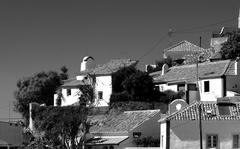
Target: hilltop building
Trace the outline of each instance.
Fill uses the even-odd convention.
[[[61,101],[61,106],[65,106],[72,105],[78,103],[78,98],[80,95],[78,87],[84,85],[90,85],[93,87],[95,96],[94,101],[94,105],[97,107],[103,107],[108,106],[113,89],[112,86],[113,81],[112,77],[113,73],[118,71],[119,70],[124,67],[134,66],[135,67],[137,63],[137,61],[128,59],[114,59],[105,64],[96,66],[94,64],[94,60],[91,56],[88,56],[84,57],[82,62],[80,72],[76,74],[76,76],[64,81],[63,85],[60,87],[62,96]],[[57,94],[55,94],[54,99],[54,104],[56,107],[57,103]]]

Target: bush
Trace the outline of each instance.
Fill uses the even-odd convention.
[[[123,101],[131,101],[132,99],[132,97],[126,92],[122,92],[120,93],[115,93],[111,94],[110,101],[110,103],[118,102]]]

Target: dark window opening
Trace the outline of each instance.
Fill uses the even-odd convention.
[[[98,91],[98,99],[103,99],[103,91]]]
[[[210,90],[210,85],[209,81],[204,81],[204,92],[209,92]]]
[[[185,91],[185,84],[178,84],[177,87],[177,91]]]
[[[230,110],[229,106],[225,105],[218,105],[218,108],[219,114],[224,116],[225,115],[230,115]]]
[[[156,91],[160,91],[160,87],[159,86],[155,86],[154,88]]]
[[[191,90],[196,91],[197,89],[196,84],[188,84],[188,90]]]
[[[207,135],[207,148],[217,148],[218,140],[218,136],[216,135]]]
[[[233,137],[233,148],[239,148],[239,134],[234,134]]]
[[[70,96],[71,94],[71,89],[67,89],[67,96]]]

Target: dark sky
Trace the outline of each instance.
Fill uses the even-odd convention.
[[[240,4],[240,0],[165,0],[88,0],[84,1],[56,0],[41,0],[37,1],[11,0],[0,0],[0,7],[0,66],[1,70],[0,77],[0,120],[8,117],[9,102],[11,105],[11,117],[20,117],[12,111],[14,98],[13,93],[16,88],[16,84],[17,80],[43,70],[54,70],[58,71],[61,66],[66,65],[71,75],[79,71],[81,61],[84,56],[89,55],[94,56],[96,63],[101,64],[115,58],[126,58],[137,59],[149,51],[162,37],[161,41],[152,52],[143,57],[140,61],[140,67],[147,63],[153,63],[158,59],[162,59],[162,51],[169,46],[170,42],[175,43],[184,40],[197,44],[200,36],[203,38],[203,46],[208,49],[210,39],[211,31],[218,29],[222,26],[237,26],[237,20]],[[184,32],[173,34],[171,40],[166,36],[162,36],[168,33],[169,27],[175,31],[184,29]],[[222,23],[216,23],[223,21]],[[195,28],[199,26],[203,27]]]

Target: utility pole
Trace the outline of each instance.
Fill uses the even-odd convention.
[[[199,129],[200,143],[200,149],[203,149],[202,140],[202,105],[201,107],[202,103],[201,105],[200,90],[199,85],[198,81],[199,83],[198,68],[198,63],[199,57],[197,54],[196,70],[197,68],[196,73],[196,75],[197,79],[196,77],[197,84],[197,88],[199,96],[199,103],[198,108],[199,112],[198,110],[199,114]],[[201,51],[201,35],[200,38],[199,45]]]

